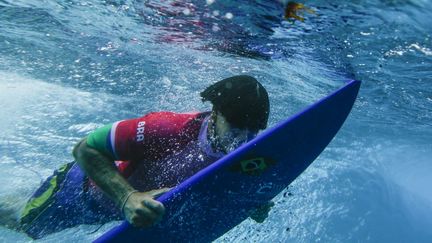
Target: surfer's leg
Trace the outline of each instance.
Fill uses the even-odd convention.
[[[40,238],[49,233],[53,232],[60,223],[58,220],[59,216],[65,215],[66,210],[62,204],[62,199],[58,194],[62,191],[59,189],[64,189],[67,175],[74,163],[68,163],[57,170],[49,177],[45,181],[34,193],[27,202],[19,217],[19,229],[34,239]]]
[[[8,196],[6,196],[0,199],[0,226],[3,226],[10,229],[14,229],[15,230],[19,228],[19,212],[21,208],[21,203],[20,197]]]

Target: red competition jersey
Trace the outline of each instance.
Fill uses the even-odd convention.
[[[117,160],[127,161],[152,160],[159,160],[177,151],[181,150],[190,142],[198,139],[199,133],[203,122],[210,112],[183,113],[163,112],[152,112],[142,117],[134,119],[126,120],[114,123],[111,129],[109,138],[112,151]]]

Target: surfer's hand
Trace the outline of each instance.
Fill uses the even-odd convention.
[[[146,192],[134,192],[127,200],[123,208],[123,213],[127,221],[131,224],[136,227],[148,227],[153,225],[159,222],[162,218],[164,214],[165,210],[163,204],[153,199],[168,191],[171,188],[161,188],[163,189],[154,190]]]
[[[258,207],[250,213],[250,218],[254,220],[255,222],[260,223],[264,222],[264,221],[268,216],[268,214],[271,209],[274,205],[274,202],[270,201],[265,204]]]

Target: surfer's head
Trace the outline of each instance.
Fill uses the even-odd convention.
[[[201,93],[202,101],[210,101],[213,105],[213,112],[222,114],[228,122],[234,127],[242,129],[248,129],[254,131],[262,130],[266,128],[269,114],[269,100],[267,91],[255,78],[245,75],[240,75],[224,79],[210,86]]]
[[[227,152],[233,150],[241,144],[255,137],[258,131],[266,128],[269,114],[269,103],[268,94],[264,87],[253,77],[245,75],[231,77],[220,81],[212,85],[201,93],[202,101],[210,101],[213,105],[211,125],[211,135],[214,145]]]

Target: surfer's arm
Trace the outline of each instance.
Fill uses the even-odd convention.
[[[78,164],[81,168],[98,187],[104,192],[120,207],[127,196],[135,190],[118,171],[114,161],[115,159],[114,153],[110,150],[108,140],[113,124],[109,124],[95,130],[77,144],[73,150],[73,154]]]
[[[150,226],[157,222],[162,218],[165,209],[161,203],[152,198],[168,190],[167,189],[163,189],[146,192],[139,192],[133,188],[123,176],[118,172],[113,159],[87,144],[87,138],[83,138],[73,149],[73,154],[78,164],[91,180],[107,195],[112,199],[122,212],[127,220],[134,226],[143,227]]]
[[[87,139],[85,138],[74,147],[73,152],[76,161],[81,168],[98,187],[104,192],[120,207],[128,194],[129,194],[135,190],[119,172],[116,167],[113,159],[93,148],[87,144]]]

